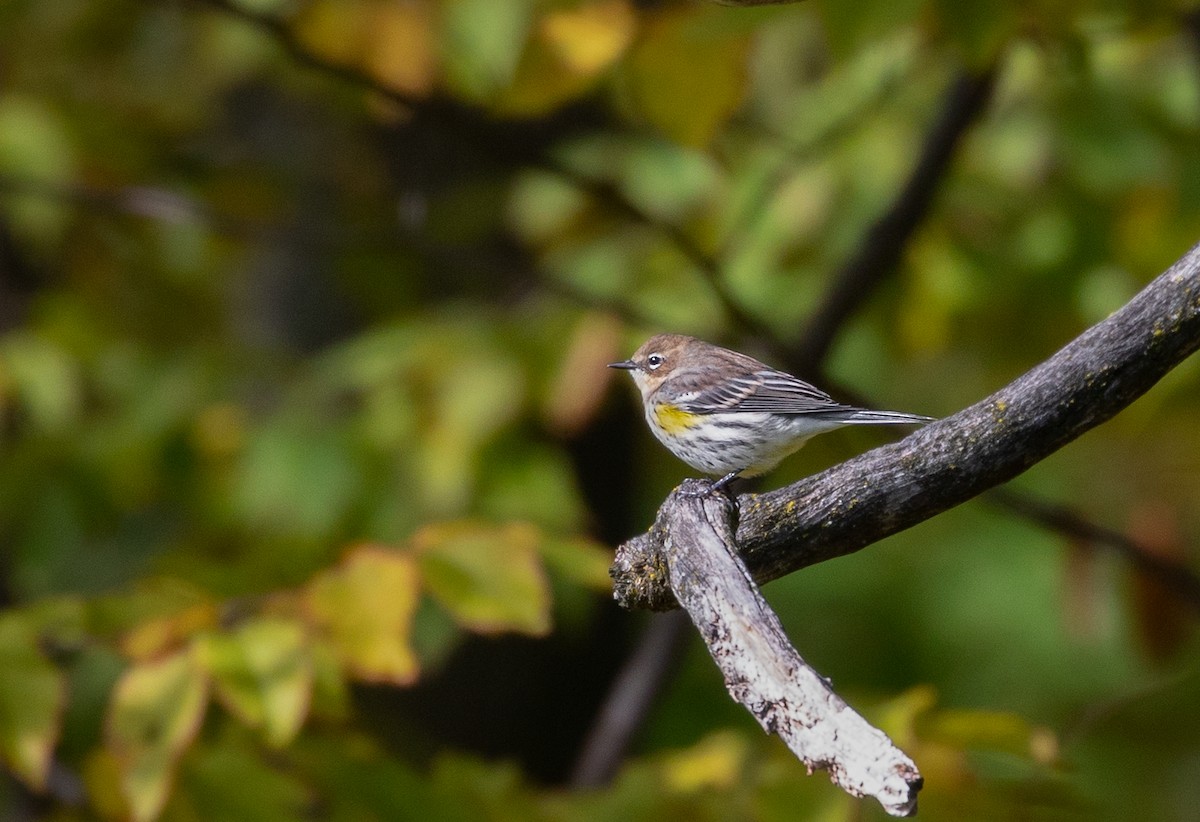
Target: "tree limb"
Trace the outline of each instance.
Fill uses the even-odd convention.
[[[695,624],[722,673],[731,696],[750,711],[767,732],[777,734],[810,770],[827,769],[831,780],[853,796],[874,796],[889,814],[905,817],[914,813],[922,779],[914,763],[881,732],[852,710],[832,689],[827,681],[807,664],[789,642],[777,616],[768,606],[738,555],[734,536],[735,506],[724,494],[706,494],[706,480],[688,480],[669,497],[662,510],[669,511],[667,525],[669,536],[663,554],[666,570],[665,582]]]
[[[813,564],[849,553],[920,522],[1008,480],[1122,410],[1200,346],[1200,248],[1198,244],[1112,316],[1090,328],[1051,357],[993,395],[948,418],[932,423],[899,442],[886,445],[779,490],[741,496],[737,543],[749,570],[760,583]],[[662,610],[676,607],[675,598],[662,577],[662,552],[670,537],[670,525],[662,510],[653,529],[620,545],[612,570],[615,598],[625,606]]]

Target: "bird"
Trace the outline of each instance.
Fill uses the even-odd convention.
[[[771,367],[750,356],[688,336],[661,333],[648,339],[628,360],[611,363],[607,367],[629,371],[640,392],[646,420],[653,434],[668,450],[692,468],[717,478],[709,491],[724,489],[737,477],[757,477],[771,470],[813,436],[849,425],[922,424],[932,421],[932,417],[896,411],[874,410],[839,403],[823,391],[790,374]]]

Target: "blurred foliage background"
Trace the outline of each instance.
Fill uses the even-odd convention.
[[[750,9],[668,0],[9,0],[0,6],[0,606],[0,817],[17,820],[570,819],[883,819],[882,812],[812,776],[729,700],[701,644],[692,636],[612,783],[583,791],[569,777],[615,673],[654,616],[622,613],[609,600],[606,569],[615,542],[643,530],[685,468],[649,438],[630,387],[604,368],[658,330],[682,331],[736,346],[883,406],[945,416],[987,395],[1111,312],[1200,238],[1200,13],[1174,2],[816,1]],[[775,582],[766,591],[801,652],[917,760],[925,776],[922,819],[1193,819],[1200,800],[1197,607],[1093,541],[975,501],[868,550]],[[1200,525],[1200,365],[1192,359],[1121,416],[1033,469],[1013,485],[1128,536],[1135,548],[1194,569]],[[804,336],[842,266],[881,233],[870,228],[903,192],[958,83],[974,81],[977,97],[940,169],[923,170],[931,197],[820,356]],[[780,485],[885,441],[888,432],[847,430],[818,439],[768,479]]]

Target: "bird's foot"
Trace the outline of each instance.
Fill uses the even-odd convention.
[[[722,492],[728,499],[733,500],[733,495],[730,489],[730,483],[738,477],[738,472],[731,472],[715,481],[700,479],[686,480],[678,494],[686,498],[704,498]]]

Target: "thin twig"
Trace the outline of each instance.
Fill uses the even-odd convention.
[[[1010,512],[1055,532],[1112,550],[1123,558],[1139,572],[1160,582],[1186,604],[1200,613],[1200,577],[1187,567],[1160,556],[1124,533],[1092,522],[1074,510],[1007,489],[995,489],[983,498]]]

